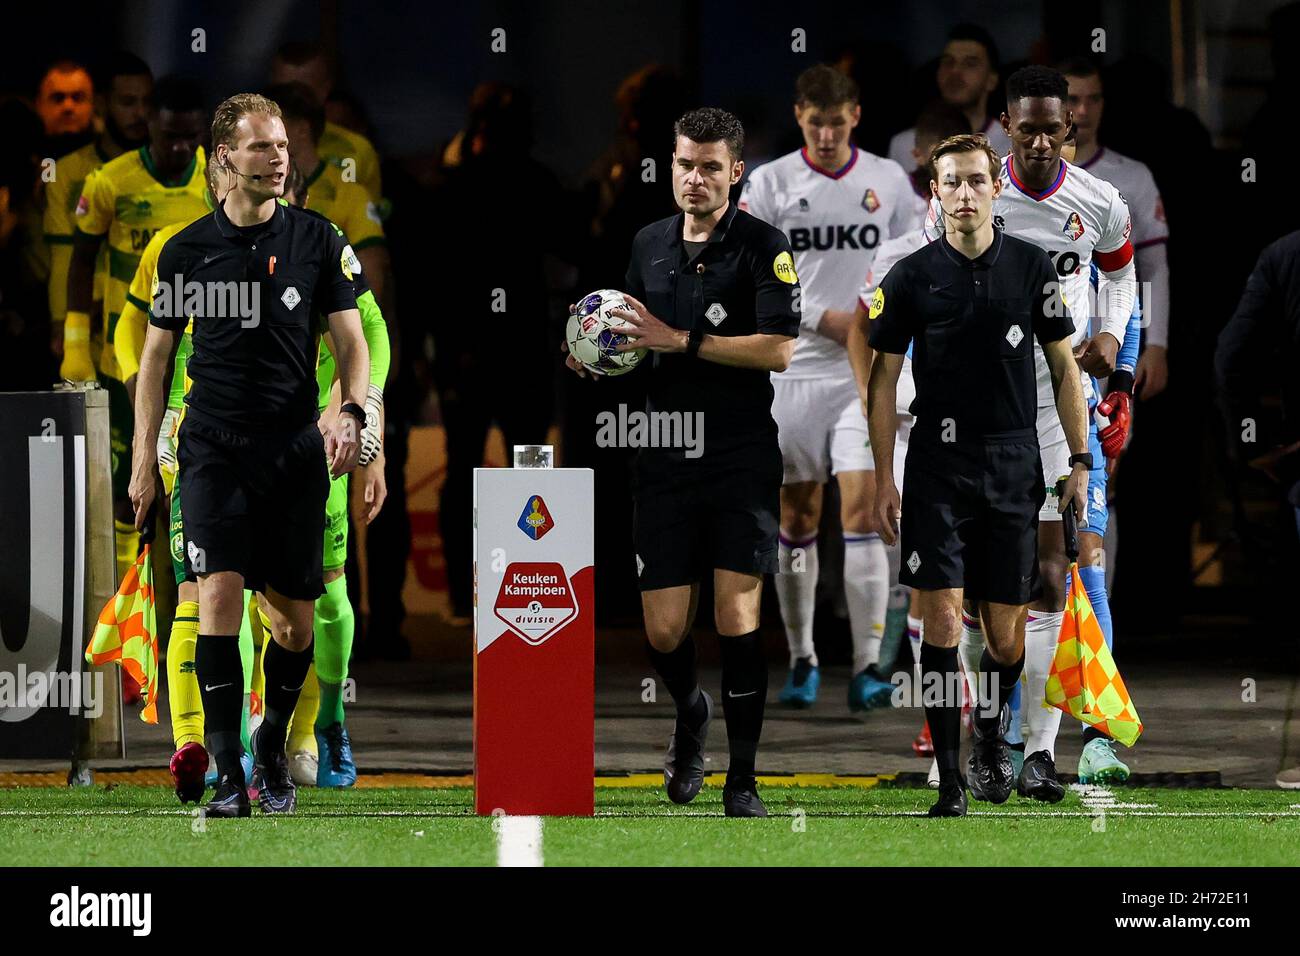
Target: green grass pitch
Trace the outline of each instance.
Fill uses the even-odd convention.
[[[932,820],[920,816],[933,801],[932,791],[889,787],[764,787],[761,792],[772,816],[766,820],[727,820],[722,815],[720,788],[708,786],[691,806],[674,807],[659,789],[622,787],[597,789],[595,819],[549,818],[542,826],[545,865],[899,865],[944,866],[1296,865],[1300,860],[1300,794],[1276,791],[1141,789],[1115,788],[1110,809],[1086,803],[1075,790],[1054,807],[1015,798],[999,807],[972,802],[966,819]],[[0,865],[126,866],[283,865],[495,865],[497,849],[493,820],[473,816],[469,789],[372,788],[346,792],[302,791],[296,816],[244,820],[199,820],[164,787],[121,786],[83,789],[21,788],[0,790]]]

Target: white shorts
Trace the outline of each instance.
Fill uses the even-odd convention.
[[[1037,430],[1046,495],[1039,514],[1039,521],[1061,521],[1062,517],[1059,511],[1059,499],[1056,493],[1056,482],[1063,478],[1068,478],[1072,469],[1069,463],[1070,451],[1056,407],[1052,405],[1037,408]]]
[[[771,412],[779,428],[779,445],[783,460],[783,484],[813,481],[820,483],[841,472],[874,470],[874,460],[870,449],[868,427],[853,380],[789,379],[773,376],[774,398]]]

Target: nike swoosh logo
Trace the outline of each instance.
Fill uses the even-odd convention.
[[[737,698],[750,696],[754,695],[758,692],[756,690],[754,691],[747,692],[740,694],[738,694],[733,691],[728,691],[728,697],[733,698]]]
[[[930,285],[929,289],[930,293],[932,293],[946,289],[948,287],[945,285]]]
[[[203,264],[207,264],[215,259],[219,257],[219,255],[209,255],[204,257]]]
[[[658,259],[652,261],[652,265],[656,265],[667,260],[667,256],[662,258]]]
[[[204,685],[204,691],[210,692],[221,688],[233,686],[233,681],[221,684],[215,685]]]

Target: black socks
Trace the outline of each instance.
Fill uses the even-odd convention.
[[[760,632],[756,631],[733,637],[719,636],[722,655],[722,692],[730,755],[727,777],[727,785],[741,785],[747,789],[752,787],[757,749],[763,723],[766,695],[768,687],[768,668],[760,642]]]
[[[689,634],[674,651],[667,653],[660,652],[647,642],[647,653],[652,665],[675,702],[679,719],[691,730],[697,730],[708,714],[699,689],[696,666],[696,649],[692,638]]]
[[[216,763],[219,776],[243,781],[243,771],[240,763],[241,747],[240,732],[243,702],[243,672],[238,643],[238,635],[201,635],[197,639],[195,649],[195,670],[204,711],[204,723],[208,750]]]
[[[258,732],[259,749],[280,751],[284,748],[287,730],[313,657],[313,644],[301,651],[289,651],[273,639],[268,639],[263,655],[263,667],[265,678],[265,718]]]
[[[953,693],[959,689],[957,682],[960,678],[957,647],[943,648],[922,642],[920,660],[922,675],[922,698],[927,722],[931,733],[935,758],[941,775],[960,773],[961,698]]]
[[[980,662],[980,679],[976,682],[980,699],[976,704],[973,718],[983,734],[997,733],[1003,705],[1020,679],[1024,664],[1024,655],[1010,665],[999,664],[985,647]]]

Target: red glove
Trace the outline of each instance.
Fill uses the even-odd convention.
[[[1109,459],[1117,459],[1123,450],[1127,441],[1132,419],[1132,398],[1128,393],[1120,391],[1111,391],[1096,408],[1097,412],[1109,419],[1109,424],[1099,430],[1098,435],[1105,457]]]

